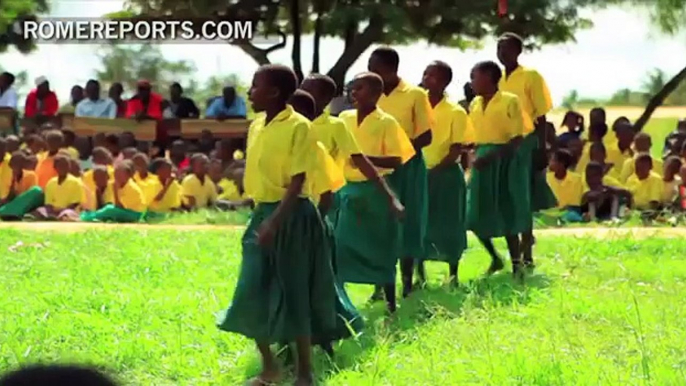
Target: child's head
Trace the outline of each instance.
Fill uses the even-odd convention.
[[[138,153],[138,149],[134,147],[126,147],[128,148],[124,148],[121,152],[122,156],[122,158],[126,160],[130,160]]]
[[[51,130],[46,133],[46,140],[48,151],[52,154],[57,153],[62,146],[64,142],[64,138],[62,132],[55,130]]]
[[[607,125],[604,123],[591,123],[589,130],[589,140],[596,142],[601,142],[604,137],[607,133],[608,129]]]
[[[451,83],[453,75],[451,67],[446,62],[440,61],[434,61],[428,65],[424,71],[422,79],[422,85],[431,93],[439,94],[444,92],[445,88]]]
[[[580,138],[575,137],[571,137],[567,142],[567,147],[574,157],[578,160],[581,155],[583,151],[583,143]]]
[[[105,137],[104,146],[104,147],[108,149],[113,156],[115,156],[119,155],[120,150],[119,141],[119,136],[115,134],[110,134]]]
[[[54,159],[53,166],[59,177],[63,178],[69,174],[70,170],[70,164],[69,157],[65,155],[61,154],[57,154]]]
[[[74,132],[70,130],[62,130],[64,141],[63,146],[66,147],[71,147],[75,144],[76,136]]]
[[[353,104],[357,109],[367,109],[375,107],[383,91],[384,83],[380,76],[371,72],[363,73],[356,76],[353,81],[351,93]]]
[[[96,165],[111,165],[113,161],[113,157],[111,152],[107,148],[103,147],[95,147],[92,152],[93,163]]]
[[[74,146],[77,150],[79,154],[79,158],[85,160],[92,155],[92,150],[91,141],[86,137],[77,137],[74,142]]]
[[[289,99],[288,103],[292,106],[295,111],[304,116],[309,120],[313,120],[316,118],[315,115],[316,107],[314,98],[307,92],[303,90],[299,89],[293,93]]]
[[[509,32],[504,34],[499,38],[497,48],[497,55],[501,64],[508,68],[515,66],[518,62],[518,58],[523,50],[523,39],[519,35]]]
[[[102,189],[106,188],[109,182],[109,173],[107,167],[103,165],[95,165],[93,168],[93,177],[95,184],[97,188]]]
[[[26,169],[27,161],[25,152],[20,150],[16,150],[18,151],[13,152],[9,164],[10,168],[14,171],[18,172],[22,170]]]
[[[590,112],[590,125],[599,124],[606,124],[606,111],[601,107],[594,107]]]
[[[203,175],[207,174],[209,163],[208,157],[204,154],[200,153],[197,153],[192,156],[190,161],[191,163],[191,167],[193,174],[199,175]]]
[[[36,169],[38,163],[38,159],[36,155],[35,154],[31,154],[26,156],[26,165],[25,169],[28,170],[35,170],[35,167]]]
[[[202,144],[214,144],[215,139],[211,131],[207,129],[203,130],[202,130],[200,135],[199,142]]]
[[[664,177],[669,180],[672,180],[679,172],[682,166],[682,159],[677,156],[670,156],[665,160],[664,165]]]
[[[597,162],[591,161],[586,167],[585,175],[586,183],[591,190],[594,190],[601,186],[604,175],[604,166]]]
[[[46,145],[44,139],[40,136],[36,134],[31,134],[26,139],[26,144],[30,151],[34,154],[38,154],[45,150]]]
[[[644,153],[637,156],[635,162],[635,173],[640,180],[646,179],[649,175],[652,169],[652,157],[648,153]]]
[[[686,118],[683,118],[678,121],[676,129],[677,131],[682,133],[686,133]]]
[[[636,151],[642,153],[649,153],[652,146],[652,141],[650,135],[644,132],[640,132],[635,136],[634,141],[634,146]]]
[[[33,365],[4,374],[0,380],[0,385],[5,386],[49,386],[65,385],[76,386],[116,386],[117,383],[104,374],[95,369],[73,365]]]
[[[399,66],[399,56],[397,51],[390,47],[381,47],[374,50],[371,55],[368,62],[368,71],[372,72],[380,76],[384,83],[391,83],[396,79]]]
[[[489,95],[497,91],[499,82],[502,76],[502,71],[497,63],[490,61],[486,61],[475,64],[471,72],[472,87],[477,95],[483,96],[484,95]]]
[[[130,131],[124,131],[119,137],[119,147],[122,149],[129,147],[137,147],[137,141],[134,134]]]
[[[184,159],[186,156],[187,149],[186,144],[183,140],[177,140],[172,143],[172,145],[170,149],[170,157],[174,158],[175,159]]]
[[[612,130],[616,132],[621,125],[627,125],[631,126],[631,122],[626,116],[622,116],[615,119],[612,125]]]
[[[76,177],[81,177],[82,173],[81,167],[79,161],[71,157],[69,157],[70,173],[71,174]]]
[[[153,172],[158,176],[158,178],[164,181],[168,180],[172,175],[173,169],[173,165],[168,159],[160,157],[153,160],[152,165]]]
[[[93,137],[93,147],[105,147],[107,142],[106,140],[107,136],[106,134],[102,132],[97,132]]]
[[[223,177],[224,173],[224,171],[222,167],[222,163],[220,159],[212,158],[209,165],[208,171],[208,175],[212,180],[216,182],[220,181]]]
[[[138,152],[132,156],[131,161],[133,162],[135,170],[139,173],[143,173],[141,174],[147,173],[149,165],[149,159],[147,155],[143,153]]]
[[[580,132],[584,130],[584,120],[582,115],[574,111],[567,111],[564,117],[561,125],[567,127],[568,131],[573,132]]]
[[[573,157],[571,153],[567,150],[563,149],[558,149],[554,154],[551,160],[549,168],[552,172],[557,173],[561,173],[567,170],[572,166],[573,162]]]
[[[114,175],[114,179],[117,186],[122,186],[126,184],[132,176],[134,172],[134,168],[133,163],[129,160],[125,160],[118,162],[115,166]]]
[[[225,160],[227,161],[233,159],[233,154],[236,149],[236,146],[234,140],[226,138],[216,143],[217,156],[223,161]]]
[[[314,98],[317,112],[319,113],[325,109],[329,104],[336,94],[337,88],[336,84],[331,77],[321,74],[311,74],[306,78],[305,78],[300,87],[303,90],[309,93]]]
[[[261,112],[271,108],[284,106],[293,93],[297,88],[298,81],[296,76],[292,69],[283,65],[270,64],[261,66],[253,76],[252,86],[249,91],[249,99],[255,112]]]
[[[604,165],[606,158],[606,148],[602,142],[595,142],[591,144],[589,156],[591,161],[597,162]]]
[[[627,122],[623,121],[617,122],[616,120],[613,125],[613,129],[616,134],[618,140],[618,144],[621,149],[629,148],[634,140],[635,133],[631,124]]]
[[[16,151],[20,149],[21,143],[19,139],[16,135],[10,135],[5,138],[6,142],[6,152],[10,153],[14,153]]]

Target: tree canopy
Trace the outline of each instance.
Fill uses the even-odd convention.
[[[451,0],[390,0],[381,2],[370,0],[237,0],[228,5],[220,2],[175,0],[130,0],[128,9],[118,15],[130,17],[211,17],[229,19],[251,20],[256,23],[259,33],[280,36],[280,43],[264,48],[258,47],[247,41],[231,42],[243,50],[259,64],[269,63],[269,53],[285,47],[287,38],[293,39],[292,51],[293,69],[302,76],[300,51],[302,35],[310,33],[315,35],[311,70],[319,72],[319,44],[322,37],[339,37],[345,42],[344,49],[328,73],[341,85],[348,69],[373,44],[407,44],[420,40],[433,44],[462,48],[474,46],[484,37],[507,31],[515,32],[523,36],[530,47],[573,40],[575,31],[591,25],[590,21],[580,16],[578,10],[582,7],[607,2],[600,0],[528,0],[510,1],[509,17],[501,18],[497,15],[497,1]]]
[[[14,26],[15,22],[22,19],[34,19],[36,15],[47,12],[49,8],[47,0],[12,0],[8,1],[0,1],[0,53],[6,51],[9,46],[14,46],[21,52],[26,53],[30,51],[34,48],[33,42],[23,39],[23,37],[16,33]]]

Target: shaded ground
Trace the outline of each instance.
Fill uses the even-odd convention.
[[[223,231],[243,228],[242,226],[228,225],[189,225],[167,224],[122,224],[88,223],[50,222],[0,222],[0,229],[9,229],[39,231],[68,232],[80,232],[99,229],[112,229],[168,230],[189,231]],[[585,228],[561,228],[537,230],[535,233],[540,236],[570,236],[604,238],[620,238],[630,236],[634,238],[661,237],[686,237],[686,228],[650,228],[646,227],[624,228],[615,228],[587,227]]]

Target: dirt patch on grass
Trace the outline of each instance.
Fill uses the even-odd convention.
[[[0,229],[13,229],[21,231],[60,232],[82,232],[92,230],[109,230],[132,229],[145,231],[154,230],[199,231],[223,231],[244,229],[239,225],[189,225],[167,224],[115,224],[93,223],[45,222],[7,222],[0,224]],[[686,237],[686,228],[610,228],[588,227],[586,228],[562,228],[538,230],[534,233],[539,237],[554,236],[586,237],[605,238],[621,238],[628,237],[632,238],[667,237]]]

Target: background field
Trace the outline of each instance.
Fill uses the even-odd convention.
[[[476,244],[465,255],[460,277],[465,286],[455,291],[444,286],[447,266],[430,264],[431,283],[428,289],[401,303],[398,319],[390,322],[383,317],[383,305],[364,305],[371,288],[352,285],[351,295],[367,318],[368,327],[357,340],[344,341],[334,364],[317,354],[318,375],[329,385],[681,385],[686,377],[686,308],[681,306],[686,288],[685,239],[650,238],[639,241],[629,235],[617,238],[604,234],[602,239],[577,238],[560,231],[558,237],[541,235],[537,249],[541,269],[525,286],[513,285],[507,273],[482,280],[489,259]],[[0,234],[4,268],[0,273],[0,369],[27,362],[77,360],[106,366],[131,385],[236,385],[259,368],[252,344],[235,335],[220,332],[214,327],[215,313],[229,304],[240,260],[239,229],[218,228],[197,233],[169,230],[97,228],[83,233],[54,233],[6,229]]]

